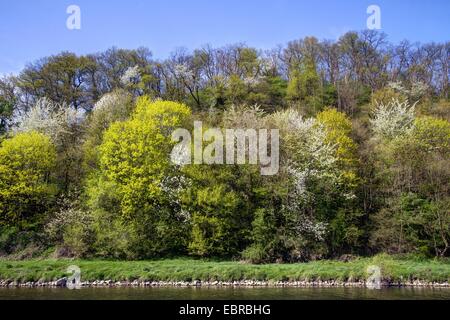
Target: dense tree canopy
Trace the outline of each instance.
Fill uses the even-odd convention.
[[[262,51],[240,43],[215,49],[209,45],[191,52],[180,48],[165,60],[155,60],[147,48],[131,50],[113,48],[101,53],[80,56],[65,52],[29,64],[18,75],[0,78],[0,254],[23,250],[37,254],[54,247],[59,255],[69,256],[138,259],[175,255],[236,258],[254,262],[297,261],[382,252],[448,257],[450,237],[450,156],[449,43],[413,44],[405,41],[395,45],[389,43],[385,34],[372,31],[348,32],[335,42],[309,37],[291,42],[274,50]],[[203,130],[217,127],[222,134],[225,129],[278,129],[280,141],[279,171],[275,176],[263,176],[258,165],[184,164],[171,162],[172,132],[181,127],[192,133],[194,121],[203,121]]]

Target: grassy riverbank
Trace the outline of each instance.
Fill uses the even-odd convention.
[[[381,255],[371,258],[359,258],[348,262],[336,261],[320,261],[298,264],[276,264],[258,265],[246,264],[238,262],[221,262],[205,260],[197,260],[185,258],[167,260],[145,261],[115,261],[93,260],[32,260],[22,261],[0,260],[0,280],[14,280],[19,282],[38,281],[51,281],[66,276],[66,270],[69,265],[76,265],[81,268],[83,281],[105,280],[122,281],[144,280],[151,281],[191,281],[195,280],[208,281],[230,281],[249,280],[272,281],[299,281],[328,280],[351,281],[365,280],[368,276],[366,272],[368,266],[375,265],[380,266],[383,280],[398,281],[403,282],[416,279],[428,281],[445,282],[450,280],[450,259],[431,260],[409,259]]]

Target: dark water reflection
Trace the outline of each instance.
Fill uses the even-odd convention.
[[[307,300],[336,299],[340,300],[351,299],[375,299],[390,300],[439,299],[450,300],[450,289],[446,288],[437,289],[423,288],[386,288],[379,290],[371,290],[363,288],[84,288],[79,290],[38,288],[21,288],[17,289],[0,289],[0,300],[74,300],[149,300]]]

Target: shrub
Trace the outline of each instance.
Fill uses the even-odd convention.
[[[59,250],[66,252],[70,255],[80,257],[86,256],[88,254],[92,251],[93,237],[92,228],[92,218],[90,213],[83,208],[79,192],[73,192],[66,195],[61,195],[57,205],[58,209],[52,216],[45,226],[45,231],[50,240],[57,245],[62,245],[64,250]]]

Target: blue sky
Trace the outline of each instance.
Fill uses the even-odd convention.
[[[156,58],[166,58],[176,47],[197,48],[208,43],[217,46],[240,42],[263,49],[267,49],[311,34],[320,39],[335,39],[348,30],[361,30],[366,28],[367,7],[373,3],[381,7],[382,21],[382,30],[388,34],[389,40],[396,42],[407,39],[413,42],[450,41],[450,0],[258,0],[125,0],[0,0],[0,74],[17,73],[27,63],[42,57],[64,51],[71,51],[80,54],[99,52],[113,46],[125,48],[149,47]],[[66,8],[73,3],[81,8],[81,30],[67,30],[66,25]]]

